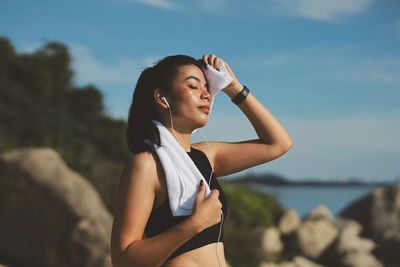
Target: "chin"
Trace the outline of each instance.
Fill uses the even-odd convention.
[[[208,122],[208,116],[203,116],[202,119],[198,120],[198,128],[200,128],[206,126]]]

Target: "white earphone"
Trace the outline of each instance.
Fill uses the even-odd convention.
[[[170,108],[169,104],[168,103],[168,102],[165,97],[160,98],[165,102],[168,108]]]
[[[170,113],[171,123],[172,129],[176,138],[179,144],[179,140],[175,133],[173,126],[172,114],[171,111],[170,106],[168,102],[164,96],[160,98],[166,103],[166,104],[168,108]],[[218,260],[219,265],[220,267],[220,263],[218,255],[218,251],[217,246],[220,239],[221,232],[222,226],[222,224],[224,220],[224,215],[222,210],[221,209],[221,214],[222,218],[221,223],[219,235],[216,245],[216,252]],[[211,184],[211,182],[212,174],[214,170],[212,166],[212,171],[210,175],[209,181],[208,182],[210,186]],[[205,138],[208,145],[209,150],[209,154],[211,154],[211,151],[210,146],[207,140],[203,134],[202,134],[204,138]],[[193,131],[200,130],[198,129],[197,129]]]

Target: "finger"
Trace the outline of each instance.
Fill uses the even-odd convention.
[[[218,71],[219,69],[219,64],[218,63],[219,59],[216,55],[213,59],[213,63],[214,69],[215,67]]]
[[[225,67],[228,71],[231,76],[235,79],[235,76],[233,72],[227,63],[224,64]]]
[[[208,56],[207,54],[204,54],[202,58],[203,62],[206,67],[207,68],[208,68],[207,64]]]
[[[211,54],[208,59],[209,64],[215,68],[214,63],[215,62],[213,62],[216,56],[213,54]]]
[[[219,195],[219,190],[218,189],[213,189],[212,191],[214,196],[215,195],[217,198]]]
[[[222,62],[220,58],[216,57],[215,62],[216,69],[219,71],[221,68],[221,66]]]
[[[200,184],[199,183],[199,187],[198,191],[199,189],[197,196],[197,200],[203,200],[205,198],[206,192],[204,184],[204,182]],[[203,192],[204,190],[204,194]]]

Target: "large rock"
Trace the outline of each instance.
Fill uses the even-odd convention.
[[[320,205],[308,213],[305,217],[306,220],[324,220],[333,222],[335,221],[333,215],[332,215],[330,210],[324,205]]]
[[[376,249],[374,252],[378,258],[383,259],[385,265],[399,264],[400,260],[400,185],[377,188],[353,202],[345,208],[339,213],[339,217],[355,220],[362,225],[363,230],[361,234],[364,237],[374,240],[377,245]]]
[[[280,264],[271,262],[262,262],[259,267],[297,267],[294,262],[285,261],[281,263]]]
[[[262,249],[265,256],[265,260],[270,261],[271,261],[277,258],[281,253],[283,249],[283,244],[280,238],[280,233],[277,227],[268,227],[264,232],[262,236],[261,245],[262,243]]]
[[[346,267],[382,267],[382,265],[371,252],[375,247],[375,243],[371,240],[359,237],[359,234],[362,229],[361,225],[355,221],[349,220],[343,221],[343,220],[337,223],[341,226],[337,239],[329,247],[319,259],[327,265],[325,266]]]
[[[352,253],[356,253],[360,254],[365,253],[369,253],[373,250],[375,246],[374,242],[368,239],[362,238],[359,235],[362,229],[361,225],[355,221],[351,221],[343,228],[338,236],[337,243],[337,252],[342,255]]]
[[[377,188],[353,202],[339,212],[339,217],[356,220],[363,226],[363,233],[361,234],[374,238],[379,237],[388,230],[400,232],[400,185],[395,186],[389,186]]]
[[[296,265],[296,267],[323,267],[323,266],[311,261],[308,259],[304,257],[300,256],[297,256],[293,258],[293,261]]]
[[[332,221],[330,216],[320,216],[321,209],[320,207],[315,210],[311,211],[309,215],[306,215],[306,218],[301,224],[295,233],[295,238],[296,246],[299,250],[299,254],[304,255],[312,259],[317,259],[324,251],[334,240],[337,236],[338,230],[336,226]]]
[[[281,263],[274,263],[264,262],[259,266],[262,267],[323,267],[323,266],[313,262],[306,258],[301,256],[297,256],[293,257],[292,261],[284,261]]]
[[[292,208],[287,208],[285,209],[284,209],[283,213],[280,219],[279,218],[278,227],[280,232],[284,235],[289,234],[295,231],[299,226],[301,222],[301,220],[296,211]]]
[[[383,267],[383,266],[374,256],[370,254],[366,254],[350,253],[343,258],[343,266],[346,267]]]
[[[109,241],[111,233],[112,219],[92,185],[77,173],[69,169],[60,157],[54,150],[47,148],[26,148],[3,153],[0,158],[0,261],[12,266],[98,266],[102,267],[111,266]]]

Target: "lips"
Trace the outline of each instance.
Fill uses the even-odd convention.
[[[199,107],[204,113],[209,114],[210,110],[211,109],[207,106],[201,106],[203,107]]]

